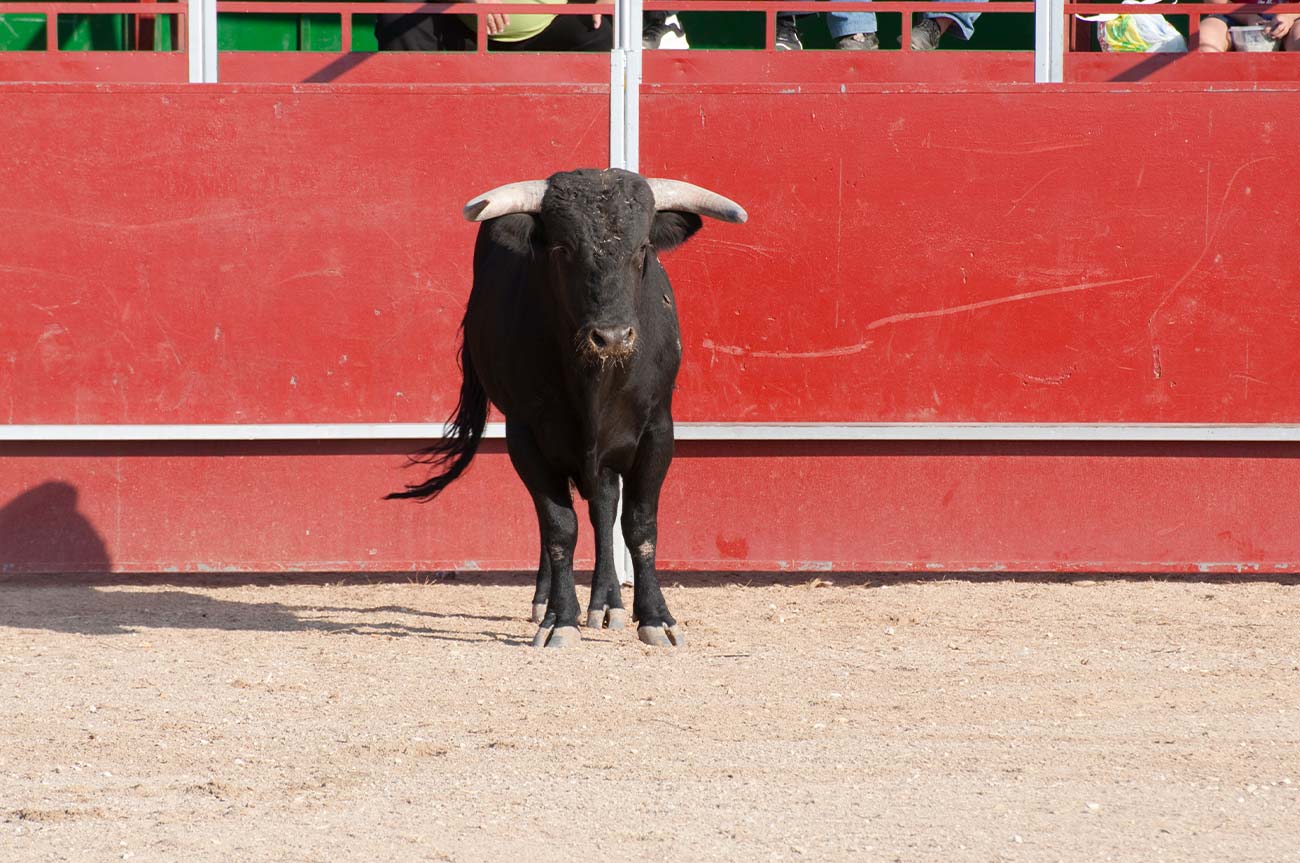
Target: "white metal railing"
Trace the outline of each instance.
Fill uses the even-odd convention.
[[[913,423],[726,423],[680,422],[675,425],[675,437],[680,440],[721,441],[923,441],[1122,442],[1300,442],[1300,424],[1074,423],[917,422]],[[57,441],[63,442],[234,441],[426,440],[441,433],[439,423],[358,423],[242,424],[212,423],[204,424],[72,424],[0,425],[0,442]],[[504,423],[488,423],[483,437],[504,440]]]

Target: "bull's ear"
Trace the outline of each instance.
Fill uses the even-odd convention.
[[[489,243],[511,254],[527,257],[532,256],[534,245],[543,241],[542,237],[543,231],[540,219],[532,214],[510,214],[482,223],[480,236]]]
[[[657,252],[665,252],[682,244],[702,227],[702,219],[698,214],[675,211],[660,211],[655,214],[650,232],[650,240]]]

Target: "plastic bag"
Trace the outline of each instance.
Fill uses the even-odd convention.
[[[1110,52],[1187,52],[1185,37],[1162,15],[1154,14],[1131,15],[1100,14],[1092,16],[1076,16],[1081,20],[1098,22],[1097,34],[1102,50]],[[1147,5],[1161,0],[1121,0],[1125,4],[1136,4]]]

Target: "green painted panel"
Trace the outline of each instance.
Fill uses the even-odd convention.
[[[370,52],[379,50],[374,31],[377,15],[358,15],[353,17],[353,36],[354,50]]]
[[[60,49],[70,51],[99,50],[109,51],[122,50],[126,47],[126,31],[124,16],[88,15],[60,15],[58,19],[58,32]]]
[[[40,15],[10,14],[0,16],[0,51],[42,50],[45,44],[45,17]]]
[[[218,23],[218,47],[223,51],[341,51],[341,34],[338,16],[324,15],[269,15],[221,14]]]
[[[131,27],[134,16],[120,15],[80,15],[64,14],[57,17],[60,51],[117,51],[130,49]],[[46,35],[46,16],[31,14],[0,15],[0,51],[44,50]],[[171,31],[178,18],[174,15],[155,17],[157,31],[155,37],[157,50],[173,51],[175,43]]]

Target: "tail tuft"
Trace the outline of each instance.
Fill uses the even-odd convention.
[[[465,472],[476,454],[486,425],[488,410],[488,399],[476,373],[467,347],[462,339],[460,362],[463,378],[458,404],[442,438],[411,456],[410,463],[432,465],[437,472],[423,483],[407,485],[406,490],[387,494],[384,499],[416,499],[422,501],[430,501]]]

